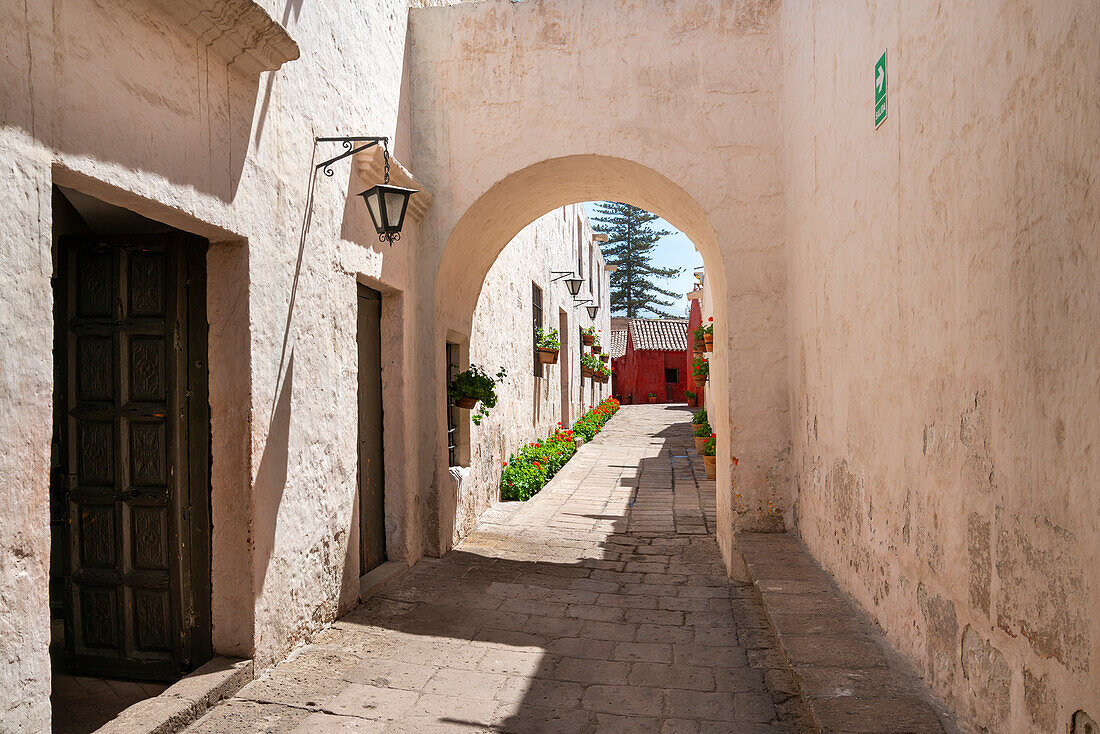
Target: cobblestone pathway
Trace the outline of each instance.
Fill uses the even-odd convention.
[[[713,535],[716,515],[713,482],[703,478],[702,463],[692,448],[686,408],[625,405],[595,441],[583,447],[544,490],[528,503],[502,503],[485,514],[476,532],[443,559],[424,559],[387,589],[335,623],[305,647],[190,727],[191,732],[558,732],[739,732],[802,732],[800,708],[751,589],[727,581]]]

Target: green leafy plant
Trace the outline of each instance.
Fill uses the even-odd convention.
[[[657,397],[656,393],[654,392],[649,392],[648,395],[648,397]]]
[[[598,358],[594,354],[588,353],[582,353],[581,360],[581,365],[586,368],[594,372],[599,371],[602,366],[602,364]]]
[[[691,422],[694,424],[702,424],[708,422],[707,412],[705,408],[695,414],[692,418]]]
[[[501,500],[526,500],[533,496],[560,470],[576,451],[575,436],[579,435],[588,440],[595,436],[619,408],[619,401],[613,398],[607,398],[592,408],[580,418],[571,430],[559,424],[553,433],[543,440],[530,443],[510,455],[508,461],[502,463],[502,471],[500,484]]]
[[[581,327],[581,334],[587,336],[596,337],[597,331],[595,325],[587,327]]]
[[[685,397],[689,400],[694,399],[698,396],[694,391],[689,390],[685,390],[684,393]]]
[[[716,452],[716,434],[711,433],[709,438],[704,442],[703,451],[703,456],[715,456]]]
[[[697,382],[705,382],[709,375],[709,362],[703,357],[698,357],[693,360],[692,365],[693,375]]]
[[[700,424],[694,425],[692,430],[693,436],[700,437],[708,436],[712,434],[712,430],[710,424],[706,422]]]
[[[545,439],[527,444],[518,451],[511,454],[508,461],[502,464],[502,472],[500,484],[501,496],[503,500],[527,500],[541,489],[568,460],[576,452],[576,446],[573,440],[573,431],[562,427],[560,422],[554,432]]]
[[[452,399],[469,398],[476,399],[479,403],[477,412],[471,415],[471,420],[475,425],[479,425],[490,409],[497,405],[497,397],[495,386],[506,377],[506,371],[502,366],[494,378],[478,365],[471,365],[468,369],[456,375],[448,385],[448,394]]]
[[[590,441],[602,428],[618,410],[620,405],[619,401],[613,398],[606,398],[583,415],[573,426],[574,433],[583,437],[586,441]]]
[[[541,327],[537,327],[535,336],[536,338],[536,348],[541,349],[545,349],[560,350],[560,345],[559,334],[558,330],[552,328],[546,331]]]

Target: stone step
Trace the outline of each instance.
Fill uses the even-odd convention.
[[[959,731],[951,713],[889,643],[881,631],[817,563],[797,537],[790,534],[738,533],[735,539],[777,641],[817,731],[828,734],[843,732],[873,732],[877,734],[955,734]]]

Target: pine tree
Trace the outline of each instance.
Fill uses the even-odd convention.
[[[610,300],[612,312],[632,318],[640,317],[646,312],[658,317],[676,317],[663,309],[675,304],[661,296],[677,299],[681,294],[659,287],[657,281],[674,277],[683,271],[679,268],[659,268],[652,265],[652,252],[662,237],[673,234],[666,230],[655,230],[648,224],[659,217],[648,211],[620,202],[600,202],[596,204],[598,216],[592,218],[594,231],[608,234],[608,240],[601,248],[608,263],[618,267],[610,276],[611,287]]]

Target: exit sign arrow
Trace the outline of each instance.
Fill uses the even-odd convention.
[[[875,128],[877,129],[885,120],[887,116],[887,53],[885,50],[875,64]]]

